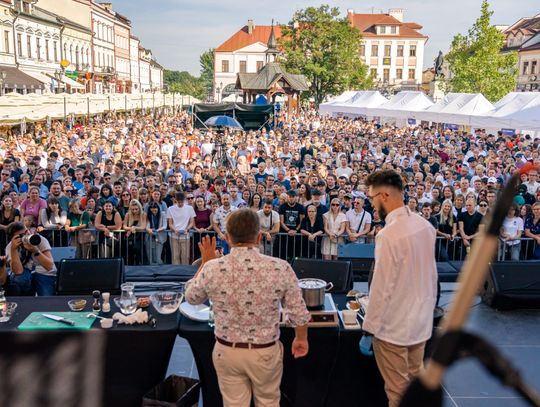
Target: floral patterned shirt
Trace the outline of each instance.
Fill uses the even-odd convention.
[[[286,313],[288,322],[295,326],[306,325],[310,318],[299,287],[297,277],[289,264],[283,260],[261,254],[258,248],[241,248],[233,247],[230,254],[206,263],[196,277],[187,282],[185,296],[187,301],[192,304],[201,304],[209,298],[213,303],[216,336],[230,342],[235,342],[265,344],[277,340],[279,336],[280,303]]]

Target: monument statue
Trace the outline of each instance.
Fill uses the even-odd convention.
[[[443,67],[444,59],[442,51],[439,51],[439,53],[437,57],[434,62],[435,62],[435,78],[439,78],[444,76],[443,73]]]

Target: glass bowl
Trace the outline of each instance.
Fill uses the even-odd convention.
[[[171,314],[177,311],[183,298],[183,292],[177,291],[163,291],[161,292],[156,292],[151,295],[150,299],[155,309],[161,314]]]
[[[78,312],[83,311],[87,303],[88,302],[84,299],[75,299],[68,301],[68,305],[71,310],[71,311]]]

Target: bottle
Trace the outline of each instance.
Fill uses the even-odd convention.
[[[214,323],[214,317],[213,304],[211,300],[209,300],[209,312],[208,325],[212,328],[213,328],[215,324]]]
[[[0,322],[6,322],[9,320],[9,316],[7,314],[7,302],[6,298],[4,294],[4,290],[0,289]]]
[[[94,299],[93,301],[92,308],[94,314],[98,314],[101,310],[100,297],[101,294],[100,291],[96,290],[92,292],[92,295]]]
[[[104,292],[103,294],[102,292],[102,297],[103,301],[102,306],[102,312],[105,313],[109,313],[111,308],[110,305],[110,293],[106,292]]]

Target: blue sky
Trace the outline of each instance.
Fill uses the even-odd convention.
[[[186,70],[193,74],[199,75],[199,55],[209,48],[216,47],[247,23],[247,19],[253,19],[255,24],[270,25],[272,18],[281,23],[287,23],[296,9],[319,5],[324,3],[297,0],[290,1],[274,0],[113,0],[113,9],[131,19],[133,33],[141,39],[144,46],[151,49],[158,62],[168,69]],[[353,9],[358,13],[370,13],[372,9],[376,12],[387,12],[389,8],[396,7],[405,8],[405,21],[416,22],[424,27],[422,32],[430,37],[426,47],[424,66],[431,66],[439,50],[447,51],[454,35],[458,33],[465,33],[479,15],[481,0],[374,0],[370,2],[354,0],[336,0],[323,2],[340,8],[344,16],[348,7]],[[523,16],[531,16],[540,13],[540,2],[536,0],[490,0],[490,5],[494,13],[491,23],[510,25]]]

